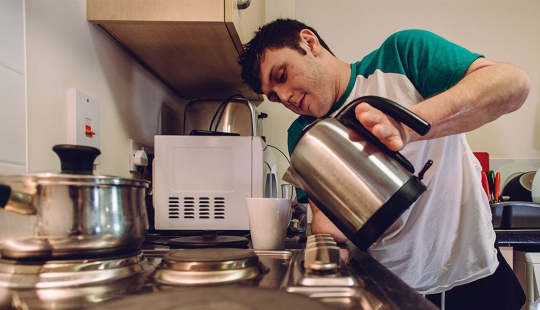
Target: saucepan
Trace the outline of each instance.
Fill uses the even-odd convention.
[[[10,237],[10,233],[0,226],[0,235],[9,238],[0,241],[0,256],[7,258],[19,259],[88,257],[110,255],[138,249],[143,244],[148,225],[145,200],[146,190],[151,185],[148,181],[98,175],[93,175],[93,162],[100,152],[97,148],[77,145],[57,145],[52,148],[61,159],[62,173],[45,173],[14,175],[0,175],[0,206],[8,211],[34,217],[32,232],[25,236]]]

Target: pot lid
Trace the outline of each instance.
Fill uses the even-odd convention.
[[[0,183],[13,184],[23,184],[36,186],[39,185],[72,185],[76,186],[87,185],[106,185],[129,186],[149,188],[151,181],[116,177],[115,176],[99,175],[84,175],[74,174],[54,173],[44,172],[46,173],[24,174],[4,175],[0,175]]]

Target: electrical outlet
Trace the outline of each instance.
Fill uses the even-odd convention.
[[[138,172],[137,167],[134,162],[134,158],[135,154],[138,150],[142,150],[144,147],[144,149],[147,154],[154,154],[154,149],[153,147],[136,141],[131,139],[129,139],[129,144],[128,148],[129,156],[129,171],[132,172]]]

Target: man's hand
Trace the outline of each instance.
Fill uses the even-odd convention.
[[[406,145],[405,136],[405,130],[402,124],[396,121],[379,110],[364,102],[357,105],[355,109],[355,113],[356,117],[361,124],[392,151],[400,151]]]

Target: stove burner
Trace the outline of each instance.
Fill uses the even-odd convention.
[[[0,258],[0,287],[17,288],[15,289],[28,288],[33,288],[40,289],[82,285],[98,283],[126,278],[143,272],[150,268],[150,264],[144,258],[142,252],[131,252],[127,254],[104,258],[77,259],[67,260],[17,260]]]
[[[203,231],[203,234],[200,236],[194,236],[174,238],[168,241],[168,245],[172,248],[215,248],[219,247],[234,248],[247,248],[249,241],[246,237],[234,236],[218,236],[215,231]]]
[[[256,253],[251,250],[230,248],[209,248],[207,249],[198,249],[174,250],[166,254],[158,266],[157,266],[153,275],[154,280],[160,283],[178,285],[190,285],[223,283],[227,283],[248,280],[252,279],[264,273],[264,268],[260,262]]]

